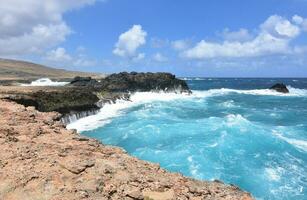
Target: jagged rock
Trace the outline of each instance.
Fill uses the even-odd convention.
[[[82,137],[74,131],[66,130],[61,123],[55,121],[52,126],[45,123],[46,120],[55,119],[57,114],[53,112],[47,113],[36,111],[35,122],[29,116],[34,110],[15,103],[0,99],[0,199],[10,200],[35,199],[74,199],[78,200],[85,199],[181,199],[252,200],[250,195],[236,187],[218,182],[199,181],[184,177],[177,173],[170,173],[151,163],[140,160],[127,154],[121,148],[103,145],[93,139],[78,139]],[[40,129],[45,133],[35,137],[36,129]],[[17,140],[13,142],[5,141],[13,135]],[[14,133],[8,133],[8,129]]]
[[[94,86],[98,81],[94,79],[93,79],[90,77],[84,77],[76,76],[70,83],[70,85],[77,86]]]
[[[269,89],[271,89],[281,93],[289,93],[289,91],[287,87],[282,83],[278,83],[274,85]]]
[[[189,88],[185,81],[178,79],[173,75],[169,73],[139,73],[133,72],[129,73],[125,72],[122,72],[117,74],[113,74],[101,80],[97,87],[102,87],[110,91],[122,92],[126,92],[131,91],[129,92],[142,91],[150,91],[154,90],[161,91],[159,90],[170,92],[176,91],[181,92],[190,92]]]
[[[90,77],[75,77],[68,86],[58,87],[38,87],[29,88],[21,87],[2,92],[0,87],[0,98],[3,98],[11,100],[28,107],[29,106],[35,107],[37,110],[45,112],[56,111],[62,114],[63,122],[68,123],[73,119],[77,119],[97,113],[106,103],[114,103],[117,99],[129,100],[131,92],[143,91],[141,92],[152,91],[179,92],[185,92],[190,93],[189,88],[185,81],[178,79],[173,75],[169,73],[151,73],[121,72],[123,73],[113,74],[105,78],[100,80],[100,82]]]

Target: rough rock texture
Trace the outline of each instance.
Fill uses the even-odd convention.
[[[100,99],[92,91],[85,89],[81,89],[77,87],[38,87],[28,90],[30,88],[25,88],[23,92],[20,88],[16,90],[12,89],[5,92],[1,92],[2,94],[0,98],[5,98],[23,105],[28,106],[34,106],[37,110],[45,112],[56,111],[64,114],[72,112],[85,111],[99,109],[99,108],[96,104]]]
[[[285,93],[289,93],[289,91],[287,87],[282,83],[278,83],[274,85],[269,89],[272,89],[278,92]]]
[[[93,86],[98,83],[98,81],[94,79],[93,79],[90,77],[83,77],[77,76],[72,80],[71,80],[70,84],[74,86],[91,86],[91,85]]]
[[[186,82],[178,79],[174,75],[167,73],[128,73],[125,72],[111,75],[104,79],[98,81],[89,77],[75,77],[68,86],[58,87],[27,87],[29,88],[21,87],[3,87],[7,89],[0,89],[0,98],[5,98],[26,106],[33,106],[40,111],[46,112],[55,111],[65,114],[96,110],[106,102],[114,102],[115,100],[123,98],[129,100],[129,92],[161,90],[168,92],[178,91],[179,92],[190,92]]]
[[[92,139],[88,139],[80,136],[74,131],[68,130],[58,121],[59,114],[54,112],[50,113],[42,113],[31,107],[27,107],[5,100],[0,100],[0,199],[10,200],[29,199],[35,200],[48,199],[58,200],[75,199],[172,199],[220,199],[247,200],[252,199],[250,195],[233,186],[226,185],[220,182],[202,182],[187,178],[179,174],[171,173],[161,169],[158,165],[139,160],[127,154],[119,148],[104,145]]]
[[[94,86],[98,88],[103,88],[108,91],[124,92],[147,91],[156,90],[186,92],[190,92],[189,88],[185,81],[178,79],[173,75],[169,73],[140,73],[132,72],[130,73],[124,72],[116,74],[113,74],[101,80],[102,81],[98,84]]]

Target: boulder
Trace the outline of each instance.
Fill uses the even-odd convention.
[[[289,91],[287,87],[282,83],[278,83],[274,85],[269,89],[271,89],[281,93],[289,93]]]

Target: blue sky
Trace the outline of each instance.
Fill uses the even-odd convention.
[[[52,66],[74,70],[108,72],[133,71],[168,71],[180,76],[239,77],[307,77],[307,0],[213,0],[86,0],[65,1],[55,0],[49,0],[38,2],[34,0],[6,0],[6,5],[0,5],[0,57],[24,59]]]

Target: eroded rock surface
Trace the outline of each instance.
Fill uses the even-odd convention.
[[[226,185],[220,182],[203,182],[184,177],[179,174],[167,172],[158,165],[143,161],[128,155],[122,149],[104,145],[93,139],[84,138],[73,131],[65,129],[64,125],[58,121],[59,114],[55,112],[47,113],[40,112],[31,107],[27,107],[5,100],[0,100],[0,199],[12,200],[29,199],[35,200],[48,199],[58,200],[75,199],[167,199],[216,199],[239,200],[251,200],[251,196],[234,186]]]

